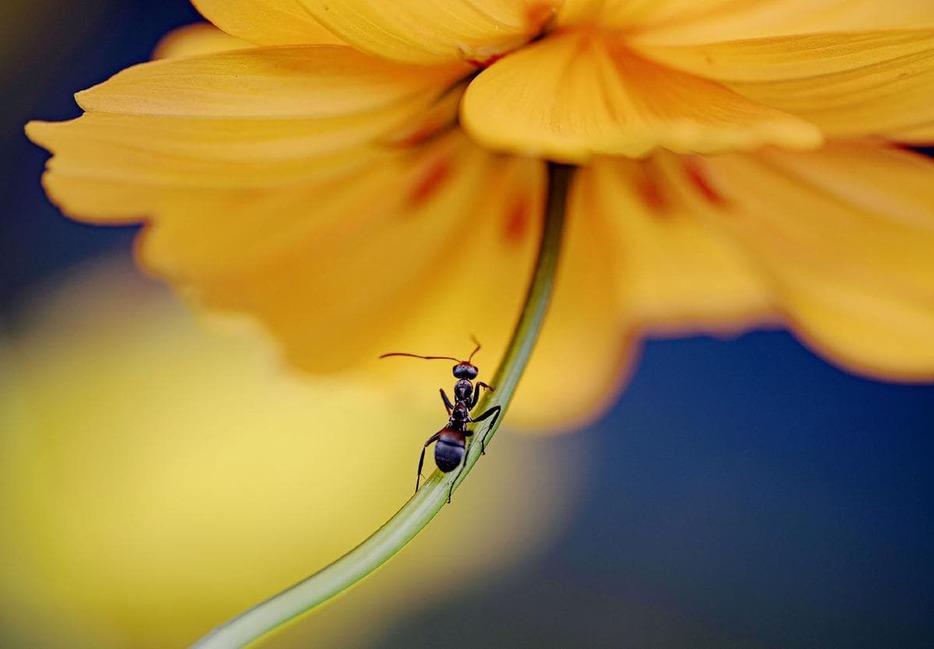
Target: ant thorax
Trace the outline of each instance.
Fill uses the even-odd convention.
[[[452,411],[450,418],[450,424],[461,423],[466,423],[471,421],[469,408],[464,402],[458,401]]]
[[[455,383],[454,390],[455,401],[469,401],[472,395],[473,389],[472,383],[466,379],[460,379]]]

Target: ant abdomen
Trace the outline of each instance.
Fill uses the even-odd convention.
[[[447,473],[456,469],[461,463],[465,455],[465,435],[461,432],[448,429],[444,429],[440,434],[435,444],[434,454],[437,467],[443,472]]]

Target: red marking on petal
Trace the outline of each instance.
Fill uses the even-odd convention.
[[[450,176],[452,171],[452,166],[449,158],[440,158],[431,162],[416,180],[409,193],[408,199],[411,207],[421,207],[435,195]]]
[[[701,160],[697,158],[685,159],[684,168],[687,177],[691,184],[700,194],[703,198],[713,205],[718,206],[722,206],[727,202],[726,199],[711,182]]]
[[[635,185],[637,191],[642,201],[650,211],[659,216],[664,215],[668,210],[670,206],[670,197],[666,195],[658,178],[651,174],[647,170],[644,174],[636,178]]]
[[[530,206],[528,200],[523,197],[517,197],[513,202],[506,214],[504,232],[504,236],[508,244],[513,245],[519,244],[523,239],[527,233],[530,221]]]
[[[434,135],[439,130],[434,124],[426,124],[406,134],[400,138],[392,142],[393,146],[404,148],[414,147],[424,143]]]
[[[505,56],[508,53],[498,53],[484,59],[470,59],[466,61],[466,62],[479,68],[484,69],[488,67]]]

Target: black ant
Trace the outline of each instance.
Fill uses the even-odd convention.
[[[435,442],[435,461],[439,469],[445,473],[451,472],[461,465],[466,453],[466,439],[475,433],[467,428],[467,424],[483,421],[492,417],[487,429],[492,429],[501,411],[501,405],[492,406],[477,417],[472,417],[470,413],[476,406],[479,400],[482,387],[493,392],[493,387],[483,382],[471,383],[478,376],[478,368],[470,362],[481,346],[477,339],[472,339],[476,346],[466,361],[446,356],[424,356],[407,353],[395,352],[381,355],[380,359],[392,356],[404,356],[430,360],[451,360],[457,363],[453,368],[453,376],[458,379],[454,386],[454,402],[452,403],[442,387],[439,391],[449,417],[446,427],[434,434],[425,442],[419,459],[416,483],[416,493],[419,488],[426,448]],[[484,440],[480,439],[481,453],[485,453]],[[451,492],[447,500],[451,502]]]

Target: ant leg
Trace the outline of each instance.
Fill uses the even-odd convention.
[[[443,389],[439,389],[440,394],[446,408],[448,416],[451,415],[454,407],[445,392]]]
[[[428,447],[423,447],[420,456],[417,473],[415,494],[419,491],[420,484],[420,480],[422,477],[422,470],[426,448]]]
[[[481,421],[493,416],[493,418],[490,424],[491,425],[495,422],[501,410],[501,406],[493,406],[477,418],[470,420],[474,422]],[[466,455],[464,460],[461,464],[460,468],[451,485],[447,502],[450,505],[453,492],[453,488],[460,476],[466,466]],[[474,431],[464,430],[465,437],[470,437],[474,435]],[[484,442],[481,438],[480,442],[481,446],[481,454],[485,454],[485,447]]]
[[[426,449],[430,445],[440,437],[440,432],[430,437],[423,446],[420,456],[417,472],[416,487],[415,492],[417,493],[422,475],[422,471]]]
[[[473,436],[475,431],[468,430],[464,430],[464,434],[466,438],[469,438]],[[485,449],[481,443],[481,454],[485,454]],[[471,445],[475,442],[471,441]],[[471,421],[477,421],[472,419],[471,419]]]
[[[481,447],[481,454],[485,454],[485,440],[487,435],[495,424],[501,412],[501,406],[496,405],[490,408],[476,418],[472,418],[472,422],[479,422],[491,417],[493,417],[487,427],[486,432],[480,439]]]
[[[479,401],[481,395],[480,388],[485,388],[490,391],[495,391],[492,387],[487,384],[483,382],[477,382],[475,385],[476,389],[473,395],[473,397],[468,407],[472,410],[476,406]]]
[[[466,430],[465,429],[464,434],[466,438],[469,438],[473,436],[475,431],[471,430]],[[481,446],[481,454],[484,455],[485,453],[485,449],[482,443]],[[474,422],[479,421],[476,419],[472,419],[469,421]],[[470,443],[473,444],[473,442]]]
[[[447,501],[447,504],[450,504],[452,499],[453,489],[463,470],[465,468],[466,462],[462,462],[460,468],[460,469],[451,484]]]

